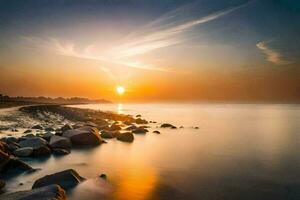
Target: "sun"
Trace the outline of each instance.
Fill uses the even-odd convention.
[[[116,92],[120,95],[124,94],[125,92],[125,88],[122,86],[117,86],[116,88]]]

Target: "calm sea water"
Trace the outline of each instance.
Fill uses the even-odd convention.
[[[39,161],[27,160],[30,164],[43,170],[29,175],[18,176],[8,183],[8,188],[12,190],[29,189],[34,180],[44,175],[68,168],[74,168],[82,175],[90,179],[72,190],[69,195],[71,200],[121,199],[128,200],[196,199],[223,200],[247,199],[252,200],[300,199],[300,105],[212,104],[130,104],[116,105],[108,104],[106,105],[83,105],[75,107],[108,110],[126,114],[140,114],[145,118],[159,123],[168,122],[185,128],[174,130],[157,128],[154,124],[151,130],[160,130],[162,134],[158,135],[151,132],[145,135],[136,135],[133,143],[129,144],[114,140],[108,140],[108,143],[92,149],[80,150],[73,150],[71,154],[63,157],[52,157],[48,159]],[[96,178],[102,173],[107,174],[107,181]],[[18,186],[20,182],[26,183],[22,186]],[[199,129],[191,128],[198,125]]]

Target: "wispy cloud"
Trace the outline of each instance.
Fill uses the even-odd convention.
[[[265,53],[266,59],[266,60],[276,65],[286,65],[291,63],[291,61],[286,60],[281,53],[277,50],[271,48],[269,44],[271,42],[267,41],[262,41],[258,43],[257,42],[256,47],[261,50],[264,55]]]
[[[181,43],[187,40],[185,33],[193,28],[193,27],[201,25],[220,18],[233,12],[247,5],[248,4],[244,4],[218,11],[208,15],[200,17],[190,17],[192,16],[184,13],[191,10],[188,9],[194,9],[192,4],[189,4],[167,13],[146,25],[137,31],[130,34],[122,40],[121,45],[113,46],[107,52],[99,52],[97,46],[93,45],[89,45],[84,48],[80,49],[75,48],[75,43],[67,43],[54,38],[46,38],[46,39],[35,37],[21,37],[25,45],[31,48],[44,49],[60,55],[86,59],[102,61],[134,68],[152,70],[169,71],[169,69],[162,67],[158,67],[151,63],[142,62],[138,57],[143,54],[145,54],[158,49],[167,47]]]

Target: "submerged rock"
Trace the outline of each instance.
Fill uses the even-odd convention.
[[[133,142],[134,138],[134,135],[130,132],[126,132],[124,133],[123,133],[117,136],[117,139],[124,142]]]
[[[176,129],[177,127],[173,125],[168,123],[165,123],[160,126],[162,128],[167,128]]]
[[[55,135],[53,135],[50,139],[50,140],[49,144],[51,148],[55,148],[70,149],[72,146],[72,144],[69,138],[64,137]]]
[[[60,172],[49,175],[47,175],[35,181],[32,187],[33,189],[49,185],[56,184],[60,185],[62,188],[67,189],[68,189],[75,186],[81,182],[85,180],[85,178],[81,177],[76,171],[72,169],[68,169]]]
[[[137,134],[145,134],[149,131],[147,129],[143,128],[137,128],[131,131],[134,133]]]
[[[31,147],[25,147],[17,149],[14,151],[14,155],[20,157],[26,157],[32,155],[33,151],[33,148]]]
[[[155,130],[154,132],[153,130],[153,133],[160,134],[160,131]]]
[[[52,150],[54,155],[58,155],[57,156],[70,154],[70,150],[58,148]]]
[[[125,129],[128,130],[133,130],[137,128],[137,126],[133,125],[129,126]]]
[[[58,185],[50,185],[48,186],[47,186],[31,190],[21,191],[16,192],[8,194],[5,194],[1,195],[1,199],[6,200],[67,200],[67,198],[65,190],[63,189]]]
[[[63,137],[69,138],[74,145],[90,145],[92,146],[101,144],[103,142],[98,129],[93,127],[85,126],[86,127],[76,128],[78,129],[69,130],[63,133]]]
[[[136,125],[137,124],[148,124],[148,121],[144,119],[138,118],[135,120]]]

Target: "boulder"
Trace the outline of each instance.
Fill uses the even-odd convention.
[[[44,129],[42,125],[36,125],[34,126],[30,129],[34,129],[43,130]]]
[[[63,133],[63,137],[69,138],[71,141],[73,145],[90,145],[92,146],[101,144],[103,142],[101,136],[100,138],[99,130],[96,128],[85,126],[86,127],[76,128],[78,129],[69,130]]]
[[[14,155],[20,157],[25,157],[30,156],[33,152],[33,148],[31,147],[25,147],[17,149],[14,151]]]
[[[64,137],[55,135],[53,135],[50,139],[50,140],[49,144],[51,148],[55,148],[70,149],[72,146],[72,144],[69,138]]]
[[[148,121],[144,119],[138,118],[135,120],[136,125],[137,124],[148,124]]]
[[[173,125],[168,123],[165,123],[160,126],[162,128],[167,128],[176,129],[177,127]]]
[[[66,124],[62,127],[61,128],[60,130],[63,132],[65,132],[65,131],[73,129],[73,128],[70,124]]]
[[[148,130],[144,128],[137,128],[131,131],[134,133],[137,134],[144,134],[148,132]]]
[[[58,148],[52,150],[53,154],[58,156],[61,155],[65,155],[70,154],[70,150]]]
[[[47,145],[47,141],[39,137],[30,137],[25,140],[19,142],[19,144],[21,148],[24,147],[32,147],[33,149],[37,149],[43,146]]]
[[[124,133],[123,133],[117,136],[117,139],[124,142],[133,142],[134,138],[134,135],[130,132],[126,132]]]
[[[21,191],[16,192],[8,194],[5,194],[1,195],[1,199],[6,200],[67,200],[67,198],[65,190],[63,189],[58,185],[50,185],[48,186],[47,186],[31,190]]]
[[[35,148],[33,151],[33,156],[38,157],[45,156],[49,156],[51,154],[51,150],[46,146],[42,146],[38,148]]]
[[[75,170],[71,169],[69,169],[49,175],[47,175],[35,181],[32,187],[33,189],[43,187],[48,185],[57,184],[61,186],[62,188],[67,189],[68,189],[75,186],[81,182],[85,180],[85,178],[81,177]]]

